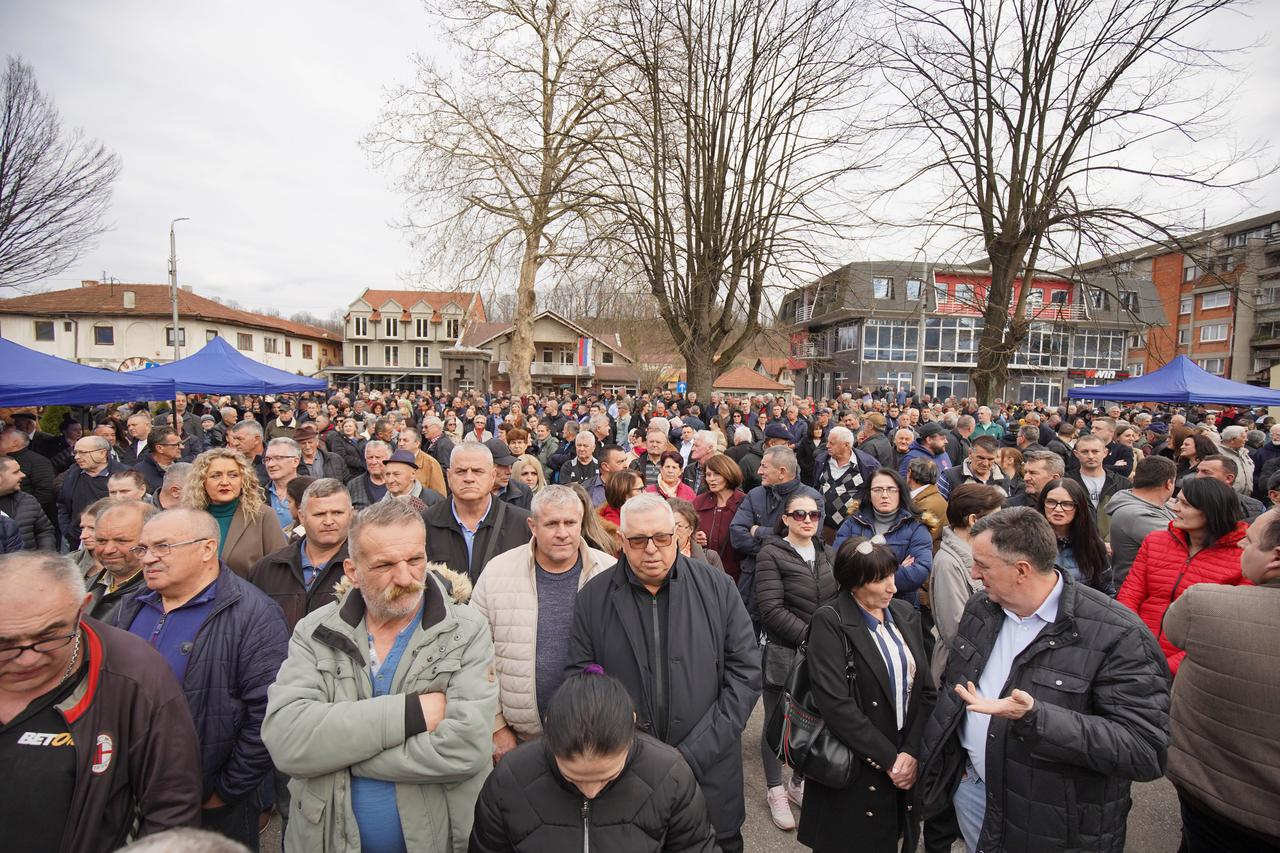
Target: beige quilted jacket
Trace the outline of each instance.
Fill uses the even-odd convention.
[[[499,691],[499,716],[494,730],[508,724],[523,741],[541,735],[541,727],[537,708],[535,663],[538,616],[533,541],[495,556],[487,563],[476,584],[470,602],[488,621],[493,636]],[[607,553],[588,547],[584,541],[580,546],[583,568],[579,582],[579,588],[597,574],[614,565],[618,560]]]

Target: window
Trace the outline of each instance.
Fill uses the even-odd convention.
[[[1130,290],[1121,290],[1119,293],[1119,301],[1122,308],[1127,311],[1136,312],[1138,308],[1137,292]]]
[[[1139,377],[1143,375],[1145,367],[1143,362],[1135,362],[1127,365],[1127,370],[1131,377]]]
[[[279,352],[279,342],[278,338],[270,336],[264,336],[263,343],[263,349],[264,353],[275,354]]]
[[[921,279],[909,278],[906,281],[906,299],[913,301],[922,299],[924,289],[924,283]]]
[[[922,393],[929,395],[935,399],[943,400],[951,396],[967,396],[970,392],[970,382],[969,377],[966,373],[946,372],[931,373],[927,372],[923,376],[923,384]]]
[[[450,340],[456,340],[460,332],[460,319],[455,318],[445,320],[445,337]]]
[[[1104,310],[1109,307],[1109,296],[1106,291],[1096,288],[1092,288],[1088,291],[1090,304],[1094,309]]]
[[[1274,287],[1258,291],[1256,299],[1256,304],[1260,306],[1280,303],[1280,288]],[[1278,259],[1274,265],[1280,265],[1280,259]]]
[[[237,349],[244,351],[253,351],[253,334],[237,333]]]
[[[313,345],[304,343],[302,346],[302,358],[308,360],[313,358]]]
[[[946,284],[935,281],[933,287],[935,302],[938,303],[944,303],[949,301],[950,297]]]
[[[971,284],[958,283],[955,287],[954,296],[956,302],[966,305],[973,305],[975,298],[975,287]]]
[[[34,321],[34,336],[36,341],[53,341],[55,337],[54,321]]]
[[[1190,343],[1190,329],[1186,328],[1178,329],[1178,335],[1177,340],[1179,346],[1188,346]]]
[[[285,357],[291,357],[292,355],[291,341],[287,337],[284,341],[284,353]]]
[[[1041,400],[1050,407],[1059,405],[1061,398],[1061,389],[1058,383],[1050,379],[1030,378],[1019,382],[1016,399],[1020,401],[1028,401]]]
[[[417,368],[425,368],[429,366],[429,347],[425,346],[414,346],[414,366]]]
[[[1229,307],[1230,303],[1230,293],[1227,291],[1217,291],[1204,294],[1201,298],[1201,309],[1204,310]]]
[[[1184,257],[1183,278],[1183,282],[1190,282],[1199,277],[1200,271],[1195,261],[1188,257]]]
[[[873,297],[877,299],[891,299],[893,295],[893,279],[888,277],[872,277]]]
[[[166,334],[166,346],[170,347],[174,346],[173,335],[173,326],[167,326],[165,330]],[[178,346],[186,346],[186,332],[185,327],[178,327]]]
[[[1130,349],[1134,349],[1141,348],[1146,346],[1147,338],[1145,333],[1137,333],[1130,336],[1129,339],[1128,345]]]
[[[1179,315],[1188,315],[1192,313],[1193,301],[1193,297],[1189,295],[1181,297],[1179,304]]]
[[[562,348],[559,352],[559,363],[563,365],[573,365],[576,361],[576,351],[568,348]]]
[[[917,324],[913,322],[888,320],[867,320],[865,324],[862,352],[863,361],[915,361],[919,356],[919,337]]]
[[[929,363],[972,365],[976,364],[977,343],[984,325],[982,319],[969,317],[944,317],[926,319],[924,360]]]
[[[1200,342],[1218,342],[1227,340],[1227,329],[1228,327],[1226,323],[1215,323],[1201,326],[1199,338]]]
[[[113,326],[107,325],[98,325],[94,327],[94,344],[109,346],[114,345],[114,330]]]
[[[398,318],[394,317],[386,317],[384,320],[384,337],[393,338],[398,338],[400,335],[400,322]]]
[[[1028,294],[1028,303],[1031,309],[1034,310],[1042,308],[1044,300],[1044,290],[1040,288],[1032,288]]]
[[[384,347],[384,365],[390,367],[399,367],[399,347],[389,345]]]
[[[614,355],[612,351],[605,350],[601,354],[601,364],[614,364]]]
[[[1027,337],[1015,354],[1011,363],[1016,366],[1065,368],[1067,360],[1068,334],[1066,330],[1047,323],[1032,323],[1029,328]],[[1022,397],[1018,399],[1035,399]]]
[[[430,338],[430,323],[429,318],[418,318],[414,320],[415,333],[415,337],[421,339],[426,339]]]
[[[218,330],[214,329],[207,329],[205,333],[206,337],[206,343],[210,342],[219,336]]]
[[[364,317],[355,317],[353,320],[353,336],[366,337],[369,335],[368,329],[368,318]]]
[[[553,360],[552,350],[548,349],[544,349],[542,352],[542,359],[543,363],[547,364],[551,364]]]
[[[368,345],[355,345],[353,348],[353,358],[355,366],[368,366],[369,362]]]
[[[1065,305],[1068,303],[1069,291],[1064,289],[1055,289],[1050,292],[1050,303],[1056,305]]]
[[[877,386],[887,385],[895,391],[900,390],[908,390],[914,382],[914,377],[912,372],[908,371],[893,371],[879,374],[876,379]]]
[[[1197,359],[1196,364],[1207,372],[1216,375],[1221,375],[1224,370],[1224,364],[1225,360],[1222,358],[1209,358],[1205,359]]]
[[[836,351],[846,351],[856,349],[857,333],[857,326],[850,325],[839,327],[837,331]]]
[[[1265,371],[1270,369],[1273,363],[1270,357],[1255,357],[1253,360],[1253,372],[1256,373],[1261,371]]]
[[[1103,331],[1091,329],[1077,329],[1072,342],[1071,367],[1077,369],[1122,370],[1124,362],[1126,333],[1122,331]]]

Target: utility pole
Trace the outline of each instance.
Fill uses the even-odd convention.
[[[174,352],[174,362],[180,360],[178,293],[175,225],[179,221],[189,221],[189,218],[184,217],[171,220],[170,233],[170,246],[169,269],[171,293],[173,346]],[[182,433],[182,421],[178,414],[175,398],[172,411],[174,428],[181,439]]]

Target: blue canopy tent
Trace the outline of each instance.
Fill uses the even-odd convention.
[[[29,349],[11,341],[0,339],[0,366],[3,372],[0,381],[0,406],[10,407],[38,405],[86,405],[105,402],[172,399],[175,392],[174,382],[165,378],[148,376],[143,372],[116,372],[84,365]]]
[[[1280,406],[1280,391],[1233,381],[1208,373],[1184,355],[1178,355],[1168,364],[1154,372],[1140,377],[1096,386],[1078,386],[1068,390],[1068,398],[1128,402],[1207,403],[1246,406]]]
[[[309,378],[264,365],[245,356],[231,346],[221,337],[214,337],[199,351],[183,359],[142,371],[140,375],[171,382],[177,391],[212,394],[259,394],[312,391],[324,391],[329,387],[326,380]]]

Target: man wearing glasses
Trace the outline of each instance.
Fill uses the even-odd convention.
[[[175,430],[169,427],[156,427],[149,432],[146,451],[134,468],[146,481],[148,494],[153,494],[162,487],[165,470],[172,464],[178,461],[182,454],[183,445]]]
[[[258,850],[259,787],[272,770],[271,759],[259,735],[267,704],[267,691],[287,653],[288,636],[281,608],[265,594],[220,563],[218,556],[219,525],[208,513],[181,507],[156,514],[144,525],[135,553],[141,561],[147,590],[122,602],[115,624],[148,641],[162,656],[182,686],[197,730],[202,777],[201,826],[238,841],[253,850]]]
[[[741,828],[745,818],[741,733],[761,691],[760,656],[752,624],[731,577],[677,553],[674,512],[664,500],[650,493],[628,499],[620,511],[624,553],[617,563],[585,584],[577,596],[567,672],[574,673],[594,662],[625,685],[636,703],[639,727],[680,751],[700,783],[722,852],[743,851]]]
[[[195,732],[186,703],[161,658],[139,639],[82,615],[88,600],[80,572],[69,559],[45,552],[0,556],[0,728],[0,826],[8,828],[2,847],[11,853],[75,850],[84,853],[109,853],[126,843],[131,835],[146,835],[197,823],[200,803],[199,768]]]
[[[109,454],[110,444],[99,436],[91,435],[80,438],[74,446],[75,463],[65,474],[57,499],[58,525],[69,547],[73,549],[79,547],[80,535],[80,516],[87,507],[101,498],[108,497],[108,480],[112,474],[128,470],[126,466],[111,459]]]

